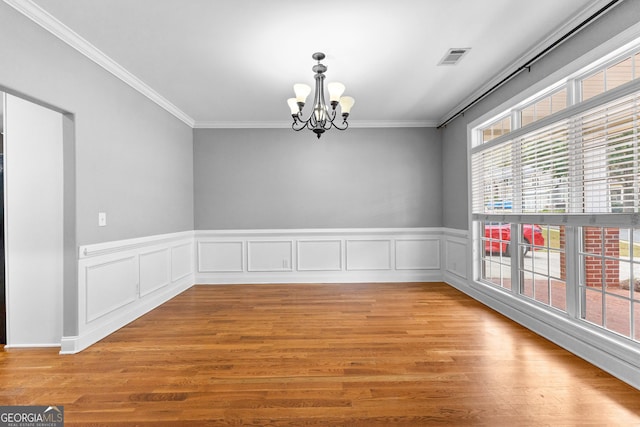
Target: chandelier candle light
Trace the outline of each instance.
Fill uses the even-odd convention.
[[[347,119],[350,113],[352,107],[355,102],[354,98],[347,96],[342,96],[345,90],[345,86],[341,83],[335,82],[328,83],[328,88],[330,100],[330,107],[325,103],[324,88],[325,73],[328,67],[320,63],[325,57],[325,53],[319,52],[312,54],[312,59],[319,61],[312,69],[315,73],[315,92],[313,104],[313,110],[310,115],[305,121],[302,117],[302,110],[305,104],[307,96],[310,94],[311,90],[310,86],[300,83],[294,85],[294,89],[296,97],[287,100],[293,120],[292,129],[298,131],[307,128],[313,131],[319,139],[324,132],[334,127],[339,130],[346,130],[348,127]],[[343,122],[339,124],[334,122],[337,113],[336,108],[339,103]]]

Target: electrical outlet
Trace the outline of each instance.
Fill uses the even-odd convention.
[[[101,228],[102,227],[107,225],[106,215],[106,212],[99,212],[98,217],[98,224]]]

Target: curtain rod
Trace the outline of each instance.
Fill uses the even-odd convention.
[[[576,33],[584,27],[596,19],[609,9],[622,0],[613,0],[601,8],[547,47],[537,54],[523,65],[519,67],[480,95],[441,124],[437,126],[437,129],[444,127],[453,120],[462,115],[469,109],[485,98],[490,94],[520,73],[525,70],[530,70],[531,65],[536,62]]]

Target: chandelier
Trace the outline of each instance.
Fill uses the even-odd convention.
[[[350,113],[352,107],[355,102],[354,98],[347,96],[342,96],[345,90],[345,86],[341,83],[335,82],[328,83],[328,87],[330,102],[330,107],[325,103],[324,86],[325,73],[328,67],[320,63],[325,57],[325,54],[321,52],[316,52],[311,57],[319,62],[311,69],[315,72],[315,92],[312,111],[307,119],[303,119],[302,112],[307,97],[311,91],[311,87],[305,84],[299,83],[294,85],[295,98],[291,98],[287,100],[293,120],[292,129],[298,131],[307,128],[313,131],[319,139],[323,133],[333,127],[339,130],[346,130],[348,127],[347,119]],[[340,104],[342,120],[341,125],[335,122],[337,113],[336,108]]]

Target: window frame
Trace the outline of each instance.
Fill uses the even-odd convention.
[[[579,327],[590,331],[599,336],[605,336],[627,346],[630,339],[617,335],[613,332],[581,320],[581,301],[579,284],[580,268],[581,227],[599,225],[604,227],[637,228],[640,223],[640,213],[551,214],[478,213],[473,211],[472,155],[485,150],[575,115],[634,92],[640,90],[640,63],[640,32],[637,28],[632,40],[628,34],[620,35],[615,42],[623,46],[605,51],[597,49],[539,82],[518,96],[485,114],[467,125],[468,142],[467,157],[469,174],[468,185],[469,226],[471,242],[469,253],[472,266],[470,284],[482,292],[488,292],[516,299],[525,306],[536,307],[552,317],[560,315],[581,322]],[[565,226],[566,234],[565,251],[567,271],[566,275],[566,313],[559,313],[551,306],[532,300],[527,301],[520,291],[522,284],[514,282],[509,290],[481,279],[483,242],[481,224],[494,221],[512,223],[512,230],[518,230],[526,223],[539,223],[561,225]],[[632,57],[632,80],[582,102],[580,86],[583,79],[620,62],[627,57]],[[560,91],[567,88],[567,108],[523,126],[520,121],[522,110]],[[511,115],[512,131],[485,143],[482,137],[482,127],[489,125]],[[512,280],[517,279],[520,260],[518,253],[512,261]],[[520,232],[512,232],[511,246],[520,245]],[[632,335],[631,340],[636,353],[640,347]],[[596,56],[599,51],[602,57]]]

